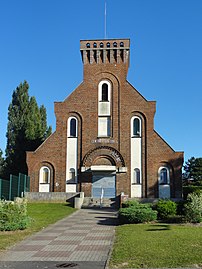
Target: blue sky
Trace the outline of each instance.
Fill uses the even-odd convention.
[[[157,100],[157,109],[155,117],[155,130],[177,151],[185,151],[185,161],[192,156],[202,157],[202,45],[202,0],[107,0],[107,38],[130,38],[131,43],[130,60],[130,67],[128,75],[128,81],[148,100]],[[12,93],[21,81],[27,80],[30,86],[29,95],[35,96],[39,105],[44,104],[47,109],[48,122],[55,130],[54,101],[62,101],[82,82],[82,63],[79,48],[81,39],[104,39],[104,0],[0,0],[0,148],[4,150],[6,145],[6,136],[8,105],[11,101]]]

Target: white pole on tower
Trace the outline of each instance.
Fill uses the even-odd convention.
[[[105,40],[107,37],[107,17],[106,19],[107,15],[107,5],[106,0],[105,1],[105,17],[104,21],[105,27]]]

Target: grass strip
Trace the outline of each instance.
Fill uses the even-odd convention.
[[[116,230],[116,237],[110,262],[110,268],[157,268],[196,267],[202,267],[202,226],[196,225],[179,225],[157,224],[133,224],[129,225],[118,226]]]

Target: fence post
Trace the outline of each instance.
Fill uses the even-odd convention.
[[[26,189],[26,183],[27,177],[28,176],[24,175],[24,181],[23,194],[23,198],[25,195],[24,196]]]
[[[0,179],[0,199],[1,201],[2,193],[2,179]]]
[[[27,187],[26,191],[29,192],[30,192],[30,176],[27,176]]]
[[[20,194],[20,187],[21,177],[21,173],[19,173],[18,180],[18,185],[17,196],[20,197],[21,197]]]
[[[11,197],[12,187],[12,175],[10,175],[10,182],[9,195],[9,199],[11,202],[11,198],[12,196]]]

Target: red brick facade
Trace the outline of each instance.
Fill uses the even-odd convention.
[[[56,130],[35,152],[27,152],[27,161],[31,183],[31,191],[39,192],[39,172],[42,167],[48,167],[50,172],[50,177],[49,181],[50,185],[49,191],[54,192],[66,192],[67,148],[68,118],[73,117],[77,119],[77,162],[77,191],[85,191],[85,196],[92,196],[92,166],[115,167],[116,183],[116,196],[123,192],[131,197],[131,118],[137,116],[141,121],[141,197],[152,198],[159,197],[159,167],[167,167],[169,174],[169,179],[170,197],[175,198],[181,197],[181,170],[183,162],[183,152],[175,152],[159,135],[154,129],[154,118],[156,107],[156,102],[147,100],[126,80],[129,62],[130,43],[128,39],[122,39],[120,40],[94,40],[80,41],[84,72],[84,78],[82,83],[62,102],[55,102]],[[109,81],[111,87],[110,98],[110,135],[107,137],[98,137],[98,107],[99,103],[98,90],[98,85],[102,80]]]

